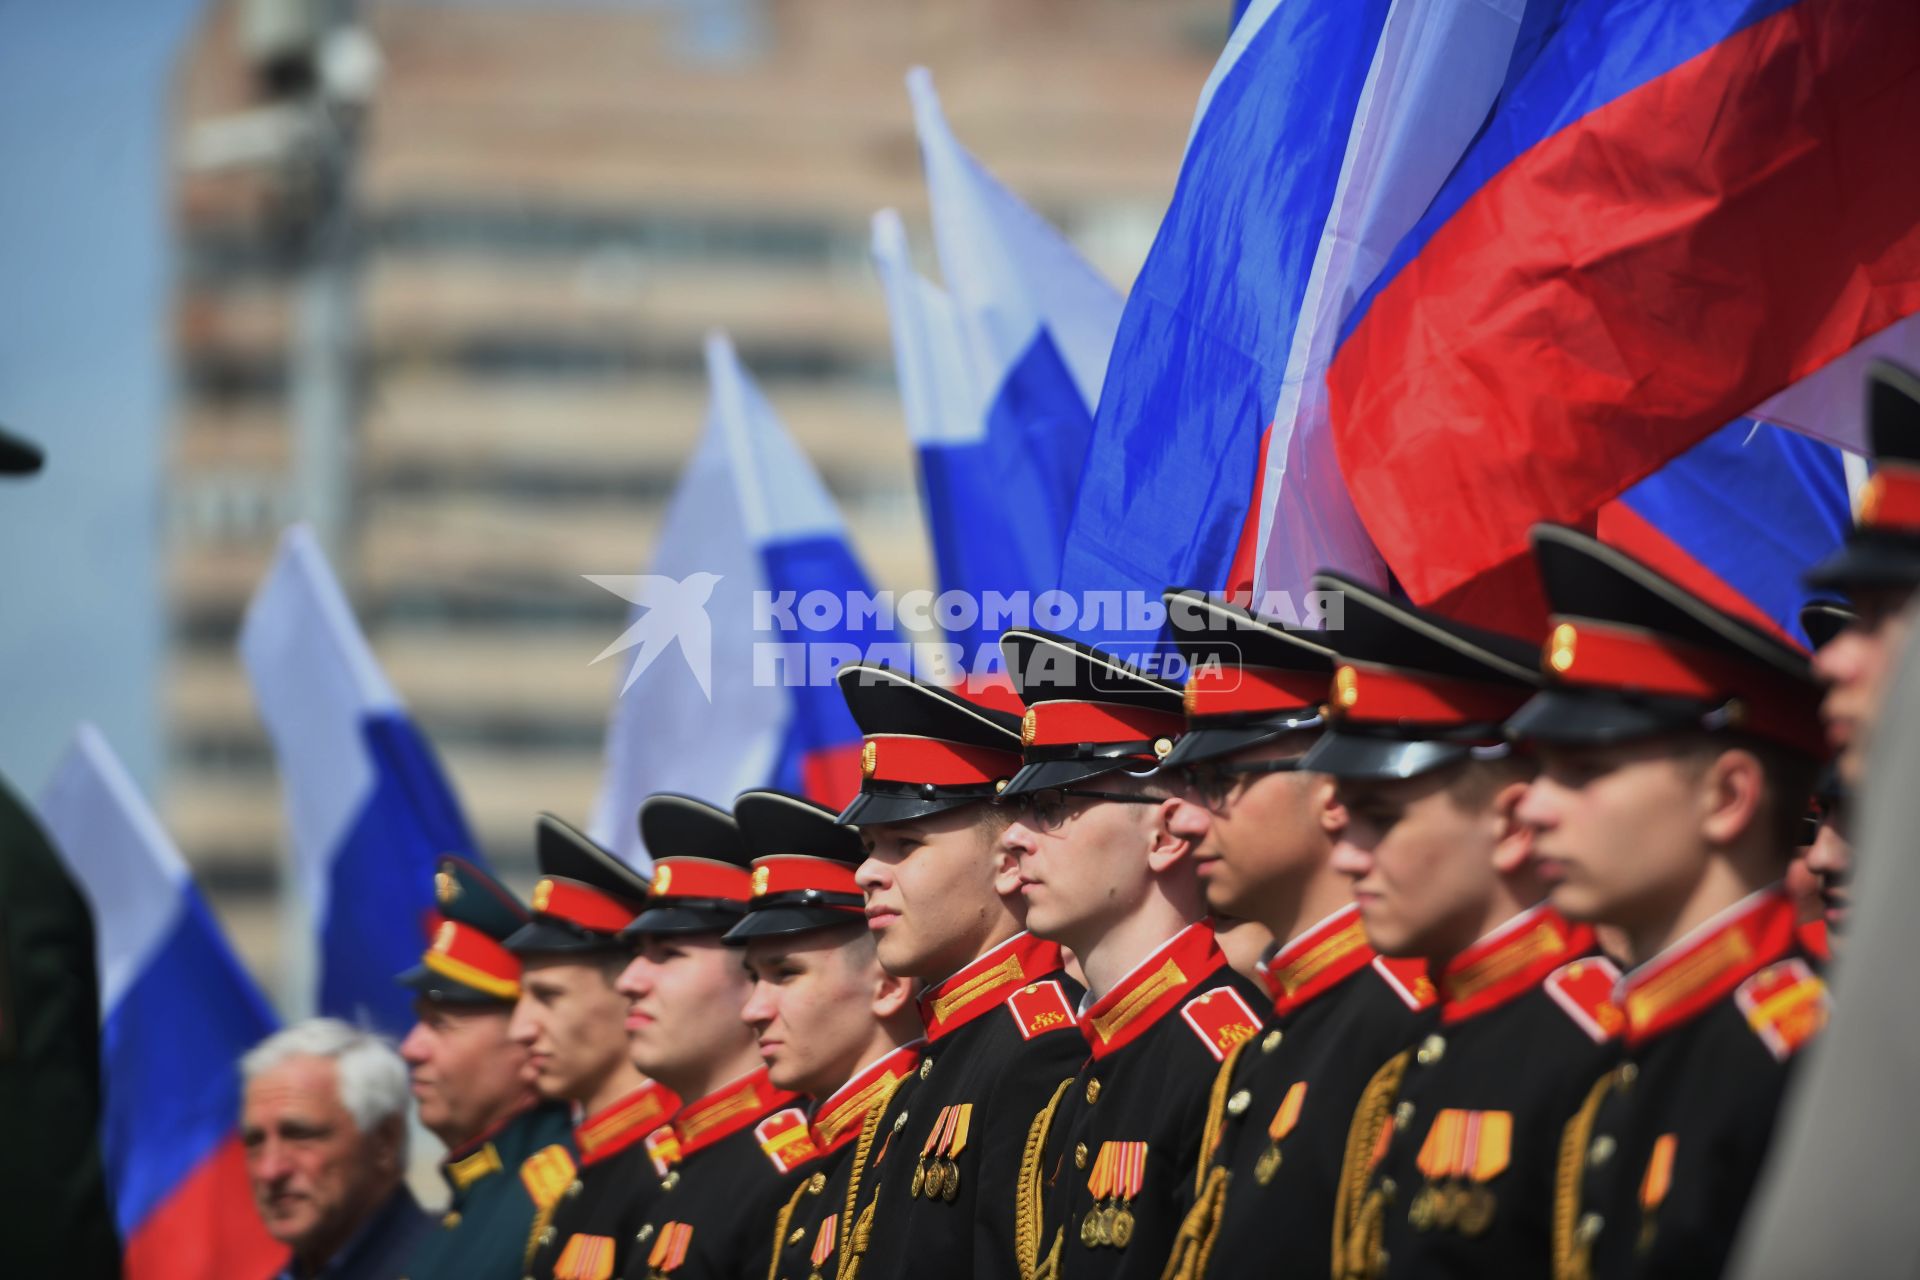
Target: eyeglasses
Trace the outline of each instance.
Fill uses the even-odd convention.
[[[1131,793],[1121,793],[1099,790],[1061,787],[1044,789],[1014,797],[1005,802],[1015,808],[1023,820],[1042,833],[1052,833],[1061,828],[1070,816],[1071,801],[1075,799],[1103,800],[1112,802],[1157,805],[1163,802],[1164,797]]]
[[[1241,777],[1300,771],[1302,756],[1293,758],[1232,763],[1202,762],[1182,767],[1178,772],[1186,788],[1207,807],[1214,808],[1224,803]]]

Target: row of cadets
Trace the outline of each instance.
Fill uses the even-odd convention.
[[[742,1014],[758,1033],[760,1052],[774,1086],[815,1098],[808,1124],[768,1127],[760,1135],[767,1156],[790,1169],[804,1162],[806,1177],[772,1223],[770,1280],[814,1280],[837,1273],[856,1220],[845,1208],[858,1200],[887,1101],[918,1068],[922,1028],[911,981],[882,970],[864,916],[864,899],[853,875],[866,853],[856,830],[837,821],[834,811],[783,793],[757,790],[737,797],[733,811],[754,858],[748,912],[724,940],[741,947],[756,987]]]
[[[857,1194],[845,1203],[854,1220],[839,1275],[957,1280],[1006,1273],[1019,1248],[1031,1254],[1038,1216],[1020,1217],[1012,1194],[1032,1120],[1087,1055],[1073,1013],[1082,988],[1064,972],[1060,947],[1026,933],[1018,875],[998,846],[1010,815],[994,801],[1022,766],[1019,717],[883,668],[851,664],[838,673],[839,686],[863,736],[861,788],[840,819],[859,828],[868,854],[857,875],[879,961],[888,972],[923,983],[919,1003],[927,1038],[919,1068],[885,1107]]]
[[[1625,1060],[1599,1080],[1566,1132],[1556,1222],[1556,1275],[1563,1277],[1711,1277],[1723,1270],[1768,1148],[1791,1067],[1827,1018],[1827,990],[1798,943],[1794,905],[1780,883],[1792,858],[1823,745],[1816,684],[1804,654],[1694,596],[1638,562],[1576,531],[1545,525],[1534,530],[1534,558],[1554,614],[1541,662],[1548,686],[1509,722],[1509,733],[1536,747],[1543,765],[1520,814],[1538,833],[1536,855],[1549,870],[1556,905],[1611,930],[1630,967],[1615,997],[1624,1016]]]
[[[442,858],[435,876],[436,908],[422,962],[396,979],[414,992],[417,1021],[399,1048],[411,1071],[420,1122],[448,1148],[440,1170],[451,1192],[448,1210],[408,1264],[408,1280],[515,1280],[522,1276],[556,1197],[550,1193],[534,1199],[540,1169],[571,1168],[571,1116],[563,1103],[543,1099],[524,1077],[525,1055],[511,1044],[508,1033],[522,978],[520,960],[502,944],[528,922],[528,909],[484,871],[456,857]]]
[[[737,950],[724,939],[747,913],[752,897],[752,850],[733,814],[692,798],[661,793],[644,801],[638,814],[642,839],[655,859],[649,904],[622,934],[634,956],[617,984],[627,999],[627,1049],[638,1067],[686,1099],[671,1121],[660,1193],[646,1212],[622,1275],[634,1280],[733,1280],[766,1275],[772,1261],[770,1226],[798,1183],[806,1179],[807,1125],[798,1094],[773,1084],[757,1049],[758,1032],[742,1018],[754,988]]]
[[[1259,1037],[1234,1048],[1215,1079],[1203,1131],[1195,1202],[1165,1272],[1173,1280],[1254,1271],[1319,1280],[1329,1274],[1336,1188],[1350,1123],[1364,1086],[1382,1064],[1414,1039],[1433,998],[1423,963],[1400,964],[1379,956],[1368,943],[1348,880],[1332,863],[1345,819],[1330,776],[1301,768],[1304,755],[1322,736],[1323,714],[1335,665],[1323,633],[1294,631],[1196,591],[1175,591],[1164,598],[1190,676],[1185,689],[1186,731],[1163,764],[1184,793],[1170,826],[1190,841],[1209,907],[1219,915],[1257,921],[1277,943],[1262,972],[1272,1001]]]
[[[523,964],[522,989],[509,1034],[529,1050],[535,1086],[543,1097],[570,1105],[576,1117],[572,1156],[551,1148],[546,1159],[523,1166],[521,1177],[544,1219],[524,1274],[542,1279],[618,1275],[660,1184],[647,1144],[680,1104],[675,1092],[637,1070],[628,1054],[625,997],[615,988],[631,949],[620,933],[648,902],[648,881],[578,831],[548,814],[537,822],[536,855],[541,876],[533,890],[531,919],[504,944]]]
[[[1334,865],[1349,876],[1366,937],[1384,955],[1423,962],[1438,999],[1433,1024],[1368,1082],[1356,1110],[1338,1185],[1333,1274],[1346,1277],[1543,1275],[1552,1246],[1555,1179],[1563,1129],[1614,1055],[1617,1020],[1608,1001],[1619,972],[1596,948],[1592,928],[1570,923],[1545,902],[1549,885],[1535,861],[1532,836],[1516,815],[1534,772],[1532,757],[1507,746],[1501,725],[1538,689],[1537,647],[1466,626],[1391,600],[1343,578],[1321,576],[1315,589],[1344,593],[1345,629],[1329,634],[1342,662],[1334,676],[1330,728],[1304,757],[1301,767],[1333,776],[1348,823]]]
[[[1159,1276],[1193,1196],[1202,1128],[1214,1077],[1226,1054],[1259,1031],[1260,987],[1231,969],[1215,940],[1187,842],[1167,830],[1170,792],[1154,772],[1183,728],[1181,691],[1068,639],[1017,628],[1001,638],[1008,670],[1027,709],[1022,728],[1025,764],[1001,794],[1017,808],[1002,845],[1015,856],[1030,931],[1071,949],[1088,981],[1077,1019],[1091,1055],[1035,1119],[1014,1197],[1026,1231],[1016,1261],[1022,1276]]]

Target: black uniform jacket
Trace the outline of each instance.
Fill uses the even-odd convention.
[[[644,1215],[660,1193],[660,1175],[648,1141],[661,1132],[679,1102],[670,1089],[650,1081],[624,1099],[586,1118],[575,1128],[573,1145],[578,1165],[563,1149],[545,1148],[522,1165],[521,1178],[536,1207],[535,1246],[525,1274],[540,1280],[610,1280],[631,1252]]]

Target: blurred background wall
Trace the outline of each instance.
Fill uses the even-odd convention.
[[[244,956],[275,989],[282,822],[272,761],[233,648],[241,613],[288,520],[315,518],[381,662],[443,757],[488,856],[524,889],[534,812],[587,817],[618,663],[588,665],[620,628],[626,606],[579,575],[642,571],[661,512],[703,420],[702,333],[723,326],[843,505],[859,549],[882,587],[927,585],[929,560],[892,373],[883,299],[867,258],[868,216],[897,205],[925,250],[925,197],[902,74],[929,65],[960,139],[1124,287],[1137,268],[1170,193],[1191,110],[1232,18],[1227,0],[690,0],[586,4],[236,0],[178,1],[173,49],[148,75],[174,70],[170,100],[154,91],[151,155],[100,197],[136,224],[145,197],[173,228],[149,274],[161,304],[122,315],[124,325],[162,324],[154,367],[66,334],[56,353],[23,339],[51,321],[0,318],[0,415],[69,456],[80,451],[40,395],[139,393],[140,410],[99,421],[85,485],[20,487],[0,510],[11,553],[0,586],[17,577],[22,549],[98,596],[85,635],[42,628],[10,591],[2,658],[41,693],[0,724],[0,767],[31,791],[80,714],[102,721],[150,789]],[[114,273],[105,208],[47,215],[61,238],[26,242],[60,271]],[[301,123],[274,108],[310,93],[325,76],[346,105]],[[8,376],[38,360],[29,397]],[[0,183],[0,216],[27,201]],[[293,56],[319,32],[320,56]]]

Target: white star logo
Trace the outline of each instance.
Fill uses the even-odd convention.
[[[677,640],[685,660],[705,696],[711,701],[711,623],[705,607],[722,575],[697,571],[681,581],[658,575],[582,575],[587,580],[634,604],[642,613],[627,629],[592,660],[592,664],[637,646],[638,650],[620,691],[623,695],[652,663]]]

